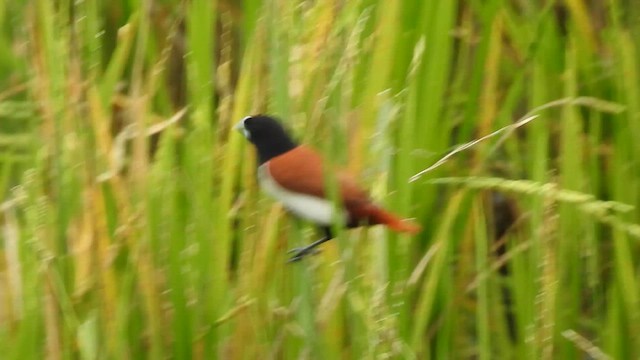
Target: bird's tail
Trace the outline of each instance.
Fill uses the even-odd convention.
[[[422,229],[419,225],[414,222],[410,221],[406,221],[391,213],[377,206],[373,205],[368,209],[369,216],[369,220],[370,224],[383,224],[393,230],[397,232],[408,233],[414,235],[418,233]]]

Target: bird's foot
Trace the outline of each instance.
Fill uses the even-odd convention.
[[[288,263],[296,262],[302,260],[305,256],[310,255],[316,254],[320,252],[318,248],[312,247],[307,247],[309,246],[305,247],[302,247],[294,248],[288,251],[289,255],[291,253],[295,254],[293,256],[289,258]]]

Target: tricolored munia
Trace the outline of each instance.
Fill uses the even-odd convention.
[[[313,252],[317,246],[333,238],[331,227],[336,219],[340,219],[348,227],[382,224],[395,231],[414,234],[421,230],[419,226],[409,221],[405,221],[374,203],[365,191],[360,188],[352,177],[343,172],[336,171],[336,179],[342,208],[338,217],[334,216],[334,205],[327,197],[325,186],[325,163],[319,153],[307,146],[296,143],[275,118],[265,115],[246,116],[236,126],[255,147],[257,151],[258,163],[257,174],[260,186],[264,192],[281,202],[289,212],[318,226],[324,232],[324,237],[304,247],[293,249],[294,254],[289,261],[296,261]]]

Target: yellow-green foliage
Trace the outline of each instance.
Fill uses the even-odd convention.
[[[216,359],[336,359],[340,358],[491,359],[634,359],[640,357],[640,218],[637,209],[640,199],[640,78],[639,74],[640,8],[630,1],[400,0],[164,0],[28,0],[0,2],[0,331],[1,359]],[[415,237],[393,234],[380,227],[338,231],[338,238],[322,246],[321,254],[290,265],[285,250],[317,239],[310,225],[292,219],[257,190],[253,149],[231,128],[241,117],[258,112],[279,116],[295,134],[337,164],[354,172],[382,205],[422,224],[423,231]]]

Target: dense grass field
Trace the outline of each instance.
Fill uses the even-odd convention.
[[[640,120],[640,6],[625,0],[516,1],[254,0],[26,0],[0,2],[0,358],[5,359],[370,359],[636,359],[640,358]],[[380,227],[338,231],[338,238],[322,246],[321,254],[287,265],[287,249],[314,241],[319,236],[310,225],[293,219],[256,187],[254,150],[232,127],[242,116],[267,112],[281,118],[299,139],[313,145],[335,165],[349,169],[382,205],[420,223],[424,230],[417,236],[396,235]]]

